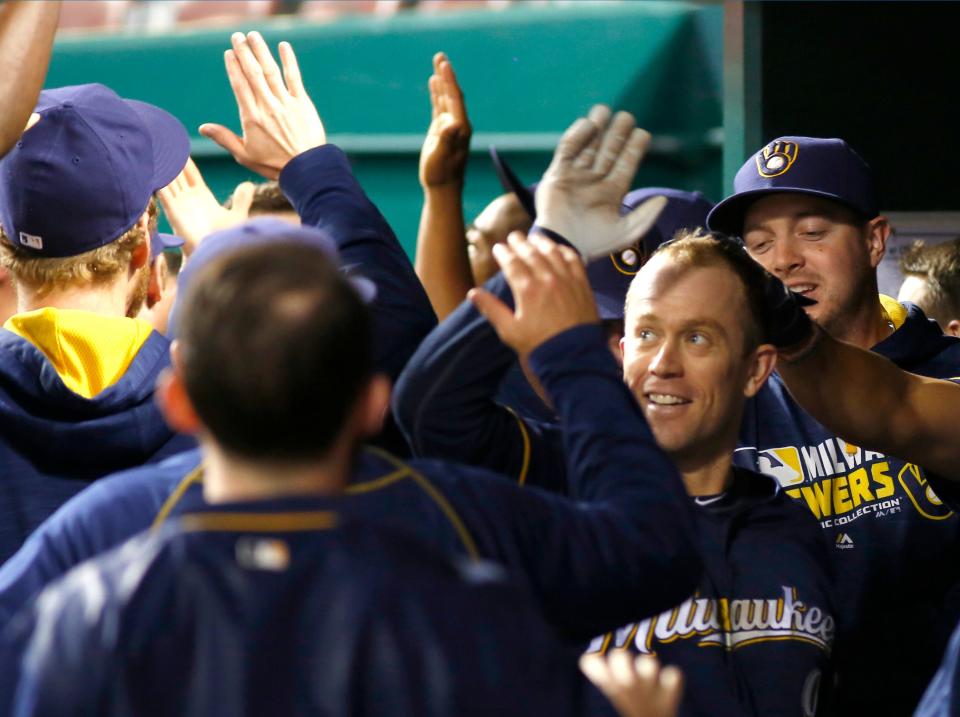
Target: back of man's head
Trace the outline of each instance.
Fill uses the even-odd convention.
[[[931,318],[935,319],[949,333],[953,323],[960,332],[960,238],[944,243],[930,246],[919,243],[910,248],[900,259],[900,267],[906,278],[900,292],[900,299],[915,302]]]
[[[371,375],[371,322],[363,302],[329,256],[316,247],[288,240],[240,248],[215,259],[192,280],[178,309],[178,358],[186,389],[200,422],[221,449],[242,459],[263,462],[301,464],[322,458],[334,443]]]

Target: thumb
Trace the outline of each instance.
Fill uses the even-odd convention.
[[[499,299],[487,290],[479,288],[469,290],[467,297],[482,316],[486,318],[504,342],[508,343],[506,336],[510,334],[515,320],[513,311]]]
[[[232,195],[231,211],[240,216],[246,218],[249,214],[250,208],[254,198],[256,187],[254,183],[248,181],[240,184],[236,187]]]
[[[225,149],[237,159],[244,154],[244,148],[242,140],[236,134],[226,127],[217,124],[207,123],[199,127],[200,134],[212,140]]]
[[[624,240],[625,245],[635,242],[647,234],[652,228],[667,204],[667,197],[658,195],[644,201],[620,220],[624,229],[621,235]]]

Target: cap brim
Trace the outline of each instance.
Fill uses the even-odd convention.
[[[520,180],[494,146],[489,146],[489,152],[501,185],[507,191],[515,194],[523,208],[532,219],[536,219],[535,196]]]
[[[173,115],[153,105],[135,100],[125,99],[124,102],[138,115],[150,134],[152,142],[154,164],[153,168],[152,191],[156,191],[168,185],[178,176],[185,166],[190,154],[190,137],[184,125]]]
[[[713,208],[707,217],[707,228],[711,230],[738,237],[742,236],[742,231],[745,214],[750,205],[765,195],[789,193],[807,195],[832,200],[854,211],[859,215],[863,215],[863,210],[833,193],[817,191],[806,188],[790,187],[769,187],[739,193],[721,201]]]

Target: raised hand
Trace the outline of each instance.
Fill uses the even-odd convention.
[[[440,52],[433,57],[434,72],[429,81],[432,117],[420,155],[419,177],[422,186],[427,189],[449,185],[462,186],[467,163],[472,129],[468,118],[463,95],[450,61],[444,53]]]
[[[226,71],[238,105],[242,138],[222,125],[207,123],[199,128],[200,133],[218,143],[234,156],[237,162],[269,179],[276,179],[283,168],[292,158],[308,150],[326,143],[325,127],[304,87],[296,57],[290,44],[282,41],[279,46],[282,73],[260,33],[254,31],[247,34],[235,33],[231,36],[232,49],[225,52]]]
[[[650,134],[636,127],[633,115],[619,111],[611,120],[609,108],[598,104],[591,111],[588,118],[580,118],[567,129],[556,148],[553,159],[536,191],[537,225],[562,235],[588,260],[619,250],[633,243],[649,231],[666,204],[666,197],[654,197],[641,204],[626,216],[620,216],[619,209],[649,144]]]
[[[673,717],[677,715],[683,688],[683,674],[674,666],[661,669],[655,657],[646,655],[635,658],[625,651],[618,650],[605,657],[596,654],[584,655],[580,661],[581,670],[607,697],[622,717]]]
[[[253,183],[245,182],[238,186],[234,193],[231,209],[227,209],[219,204],[192,159],[188,159],[185,168],[171,184],[159,191],[157,195],[174,233],[184,239],[183,253],[188,257],[203,238],[214,232],[240,224],[247,220],[255,189]]]
[[[541,236],[531,236],[528,240],[519,232],[513,232],[506,243],[493,246],[493,253],[513,293],[515,309],[511,309],[485,289],[473,289],[468,295],[480,313],[488,319],[504,343],[524,357],[541,344],[556,335],[579,324],[599,322],[598,314],[583,262],[576,251]]]

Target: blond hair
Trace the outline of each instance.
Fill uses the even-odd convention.
[[[75,256],[63,257],[39,257],[12,242],[0,226],[0,265],[8,270],[14,282],[28,288],[40,297],[56,289],[108,283],[129,268],[134,252],[144,243],[149,241],[149,232],[155,231],[159,212],[156,200],[152,196],[146,210],[149,220],[147,233],[141,227],[139,221],[118,238],[107,244]]]

